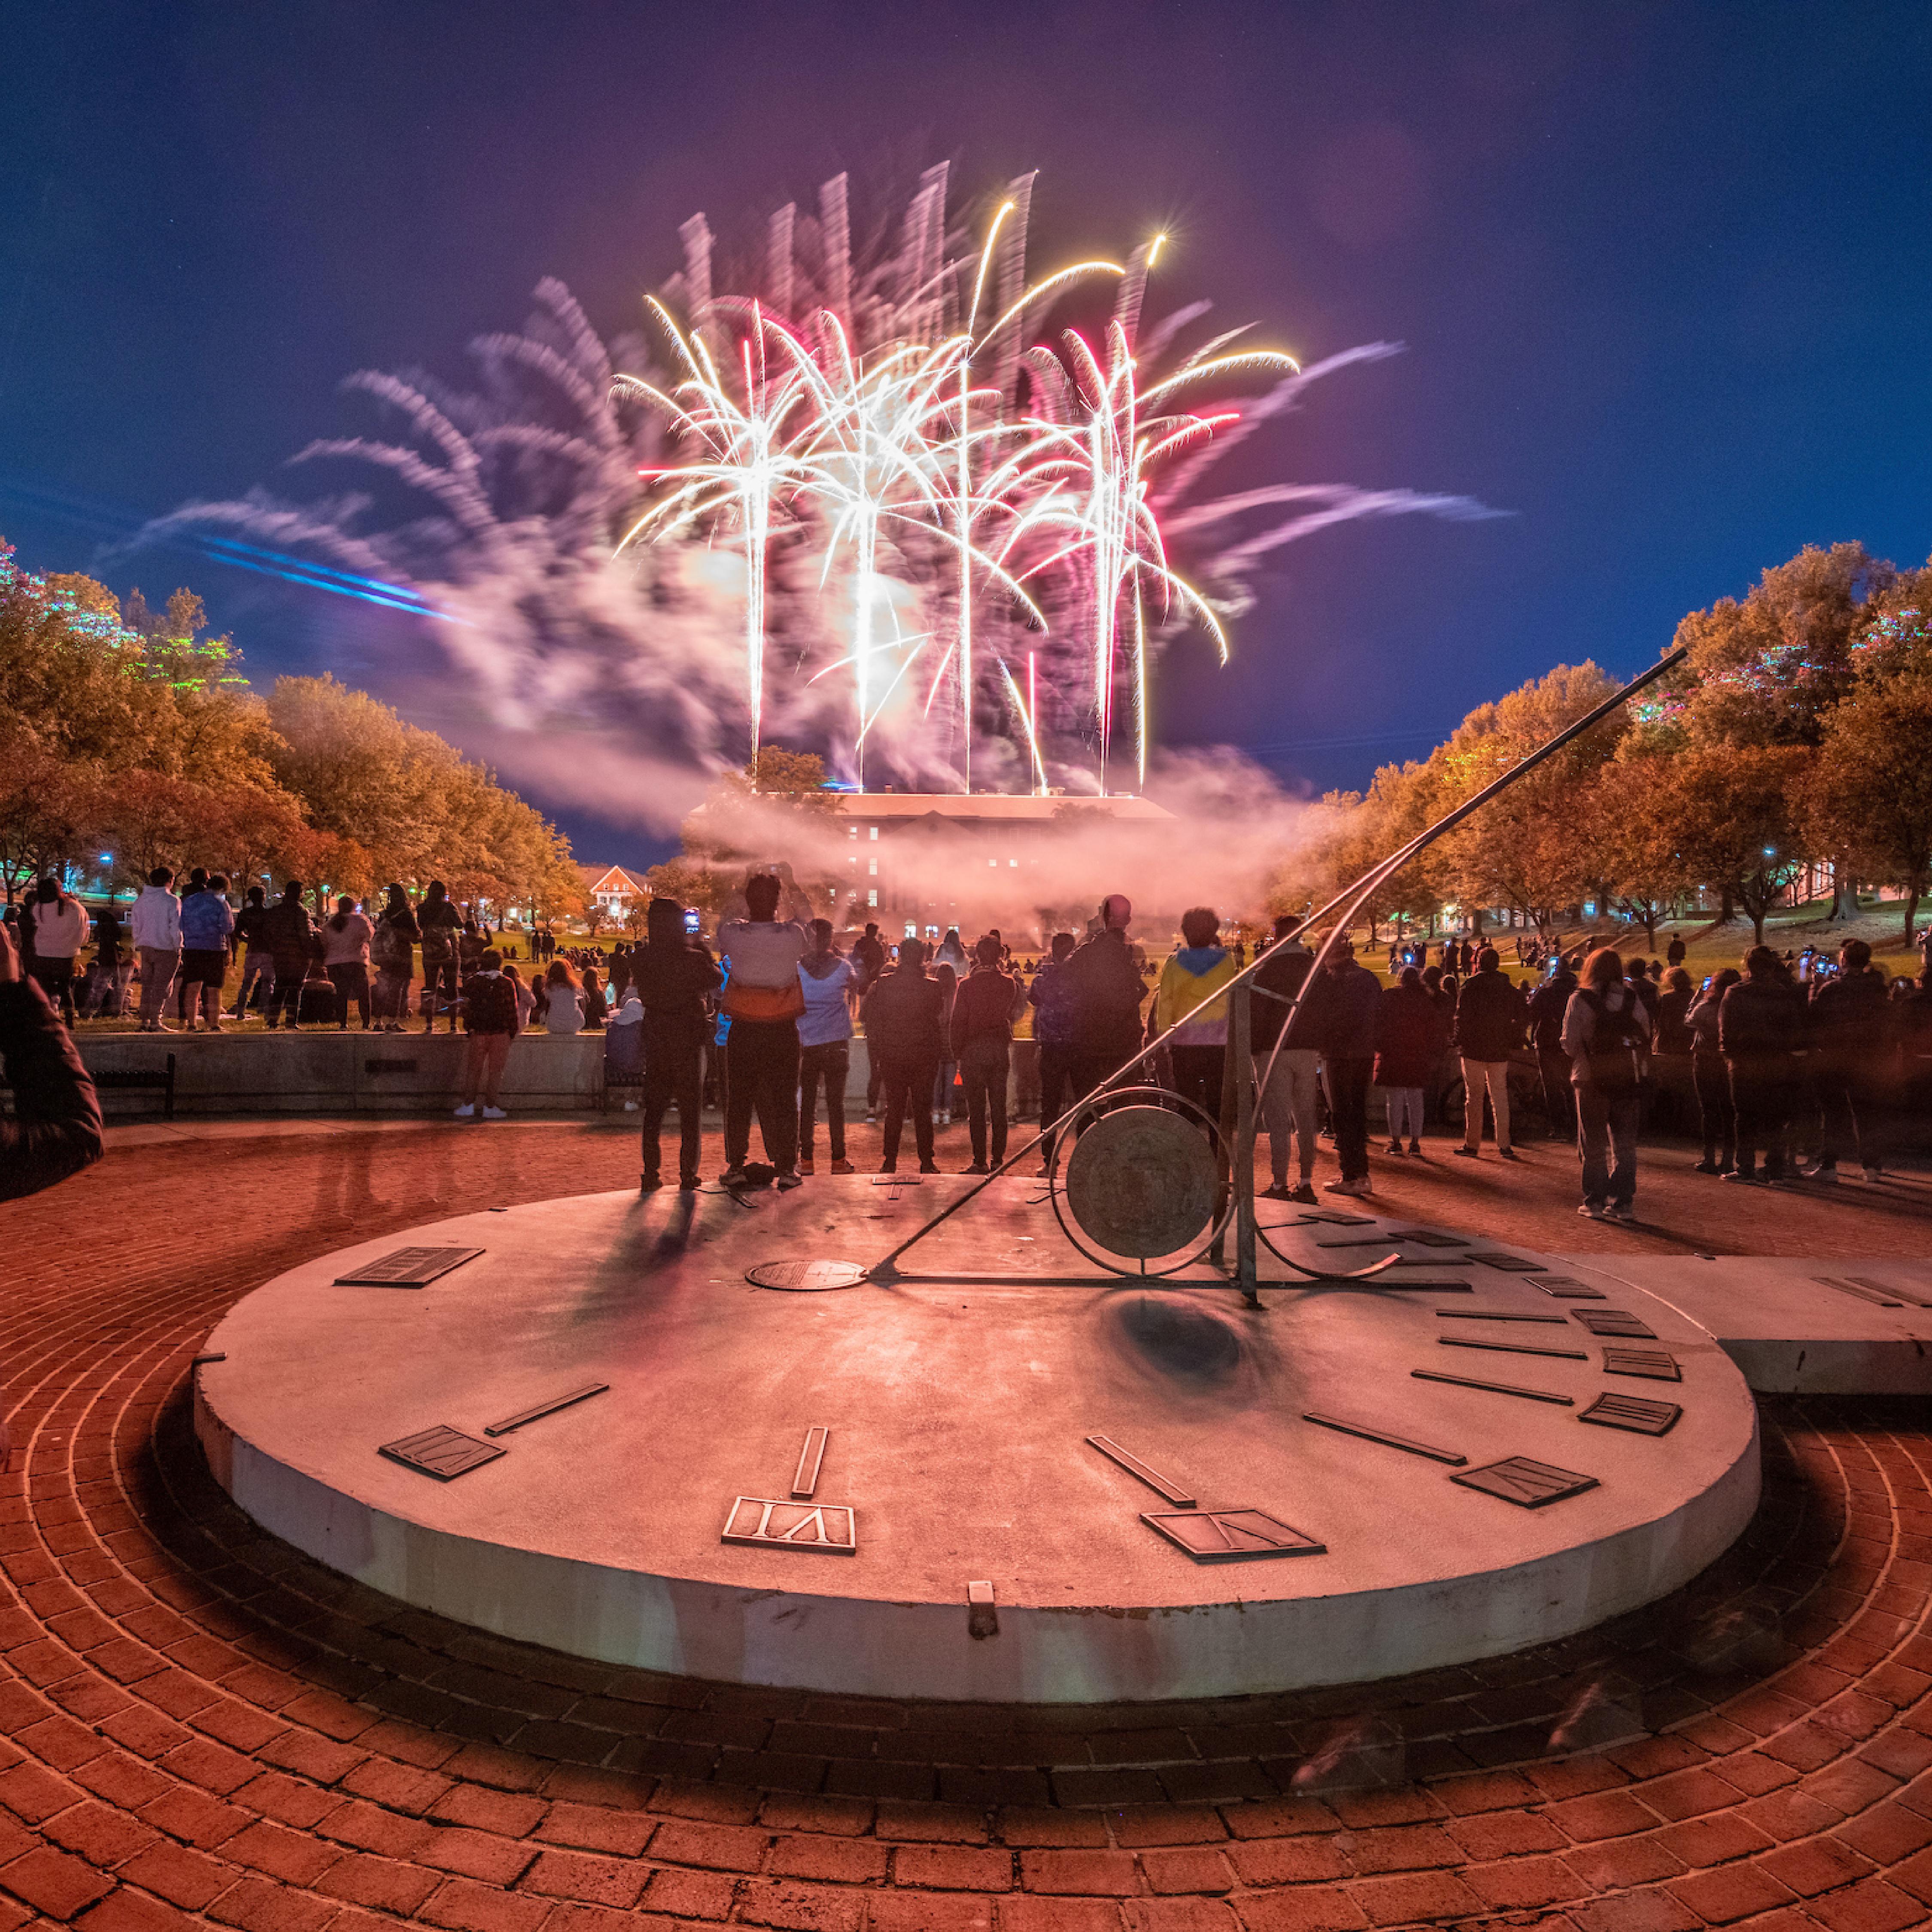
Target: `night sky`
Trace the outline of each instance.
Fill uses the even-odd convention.
[[[1856,538],[1902,563],[1924,559],[1932,536],[1932,9],[1900,6],[1175,4],[572,5],[92,6],[0,0],[0,527],[33,569],[87,568],[159,598],[188,580],[242,645],[253,676],[330,668],[381,688],[366,610],[181,555],[112,549],[148,516],[267,483],[310,438],[363,428],[334,392],[353,368],[427,366],[457,376],[470,336],[520,324],[540,275],[560,276],[605,334],[638,326],[640,295],[677,266],[676,224],[701,208],[721,234],[754,234],[771,208],[848,168],[862,201],[898,193],[924,165],[950,158],[956,194],[976,195],[1036,168],[1033,262],[1126,250],[1154,227],[1169,229],[1168,298],[1212,296],[1222,326],[1252,320],[1306,360],[1384,338],[1408,352],[1320,385],[1306,412],[1268,430],[1254,476],[1466,494],[1511,514],[1484,523],[1384,520],[1332,531],[1281,553],[1224,672],[1185,643],[1162,669],[1158,730],[1168,742],[1243,745],[1293,782],[1360,784],[1380,761],[1421,754],[1474,704],[1567,659],[1629,672],[1655,656],[1684,611],[1748,586],[1803,543]],[[650,860],[662,848],[565,811],[580,856]]]

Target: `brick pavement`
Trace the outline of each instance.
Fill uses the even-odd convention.
[[[68,1188],[0,1210],[10,1289],[0,1322],[14,1455],[0,1490],[0,1932],[26,1923],[341,1932],[404,1919],[460,1932],[555,1932],[726,1923],[843,1932],[1353,1932],[1411,1924],[1568,1926],[1580,1932],[1692,1932],[1707,1924],[1890,1932],[1932,1919],[1932,1432],[1922,1404],[1767,1402],[1766,1502],[1738,1547],[1668,1603],[1577,1638],[1496,1661],[1348,1690],[1181,1705],[1071,1708],[894,1704],[668,1679],[506,1643],[398,1604],[334,1575],[253,1528],[207,1478],[188,1430],[184,1378],[200,1336],[236,1297],[303,1255],[452,1211],[554,1195],[566,1143],[556,1130],[512,1126],[130,1148]],[[1569,1177],[1494,1172],[1510,1192],[1491,1231],[1527,1241],[1545,1220],[1576,1246],[1665,1238],[1558,1222]],[[620,1186],[635,1169],[630,1137],[592,1130],[568,1138],[572,1185]],[[1848,1234],[1882,1210],[1784,1199],[1817,1252],[1885,1245]],[[1400,1208],[1468,1220],[1420,1192],[1451,1183],[1413,1175]],[[1661,1172],[1658,1198],[1697,1183]]]

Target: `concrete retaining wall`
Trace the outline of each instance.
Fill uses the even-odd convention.
[[[91,1072],[162,1070],[170,1052],[176,1057],[175,1107],[180,1114],[250,1113],[434,1112],[454,1104],[459,1094],[465,1048],[462,1037],[443,1033],[387,1034],[306,1028],[294,1034],[237,1031],[215,1035],[86,1034],[78,1042]],[[520,1036],[512,1045],[502,1084],[503,1102],[512,1111],[590,1111],[604,1106],[604,1036],[600,1034],[554,1036],[538,1032]],[[1036,1107],[1038,1092],[1032,1042],[1016,1042],[1009,1112]],[[159,1112],[162,1098],[158,1090],[104,1092],[103,1112],[110,1118]],[[852,1041],[847,1088],[848,1108],[862,1112],[868,1069],[866,1044],[862,1037]]]

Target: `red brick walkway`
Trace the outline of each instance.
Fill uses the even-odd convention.
[[[901,1705],[719,1686],[594,1665],[483,1636],[350,1585],[252,1528],[207,1478],[187,1426],[185,1376],[200,1336],[238,1294],[308,1252],[464,1208],[623,1182],[634,1168],[629,1137],[512,1127],[139,1148],[58,1192],[0,1212],[10,1291],[0,1322],[14,1459],[0,1486],[0,1930],[44,1918],[103,1928],[207,1924],[298,1932],[407,1918],[464,1932],[729,1923],[876,1932],[1268,1932],[1426,1924],[1574,1925],[1586,1932],[1649,1932],[1730,1924],[1887,1932],[1932,1919],[1931,1418],[1904,1404],[1767,1404],[1766,1504],[1738,1548],[1676,1598],[1616,1625],[1504,1660],[1346,1690],[1180,1706],[1081,1708]]]

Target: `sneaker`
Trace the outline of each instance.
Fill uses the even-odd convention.
[[[780,1190],[788,1190],[802,1186],[802,1175],[796,1171],[782,1171],[776,1176],[774,1185]]]
[[[225,1031],[225,1028],[219,1021],[208,1022],[206,1030],[211,1033],[220,1033]]]
[[[1310,1178],[1304,1178],[1287,1196],[1290,1201],[1301,1204],[1317,1205],[1317,1198]]]
[[[1696,1165],[1692,1171],[1697,1173],[1713,1175],[1719,1174],[1724,1171],[1713,1157],[1707,1156]]]
[[[658,1190],[663,1184],[660,1175],[654,1172],[646,1172],[640,1175],[640,1192],[646,1192]]]
[[[483,1109],[483,1118],[487,1120],[501,1120],[508,1118],[507,1112],[498,1107],[487,1106]]]
[[[1403,1142],[1398,1138],[1393,1138],[1388,1142],[1386,1151],[1393,1155],[1401,1156],[1405,1151]]]
[[[1262,1198],[1286,1202],[1292,1198],[1290,1190],[1285,1180],[1273,1184],[1262,1191]]]
[[[1601,1205],[1586,1202],[1580,1205],[1576,1210],[1580,1216],[1595,1220],[1606,1219],[1606,1210]]]
[[[896,1174],[897,1171],[896,1161],[883,1161],[878,1171],[880,1175],[887,1176]]]
[[[938,1174],[941,1172],[935,1161],[922,1160],[920,1165],[920,1172],[922,1174]]]
[[[454,1118],[466,1119],[476,1118],[476,1109],[474,1102],[466,1102],[457,1107],[454,1111]]]
[[[970,1175],[986,1175],[991,1172],[987,1164],[982,1162],[974,1162],[962,1170],[962,1173]]]
[[[1479,1148],[1466,1145],[1458,1145],[1454,1150],[1459,1156],[1476,1159],[1480,1157]]]
[[[746,1183],[747,1177],[745,1168],[741,1165],[734,1165],[728,1168],[720,1177],[721,1184],[727,1187],[742,1186]]]
[[[841,1159],[834,1160],[832,1163],[830,1171],[833,1174],[852,1174],[856,1172],[853,1163],[848,1160]]]
[[[634,1100],[626,1100],[623,1104],[622,1111],[627,1113],[634,1112],[639,1111],[639,1103]]]
[[[868,1125],[875,1124],[877,1121],[877,1115],[874,1111],[868,1109],[865,1116],[866,1124]]]
[[[1521,1158],[1511,1147],[1498,1149],[1498,1159],[1510,1162],[1518,1162]]]
[[[1740,1168],[1735,1168],[1722,1177],[1724,1180],[1732,1184],[1764,1186],[1768,1184],[1766,1178],[1753,1171]]]
[[[1612,1221],[1625,1224],[1635,1224],[1636,1218],[1631,1208],[1627,1204],[1611,1204],[1604,1210],[1604,1218]]]
[[[1372,1184],[1367,1178],[1352,1179],[1340,1179],[1326,1184],[1324,1191],[1335,1194],[1358,1197],[1369,1195],[1372,1191]]]
[[[1412,1138],[1408,1142],[1407,1151],[1410,1156],[1420,1156],[1424,1152],[1419,1139]]]
[[[796,1172],[802,1176],[809,1176],[815,1174],[815,1165],[813,1158],[808,1156],[801,1158],[798,1162]]]
[[[1802,1178],[1808,1181],[1822,1185],[1836,1185],[1839,1178],[1836,1167],[1815,1166],[1799,1171]]]

